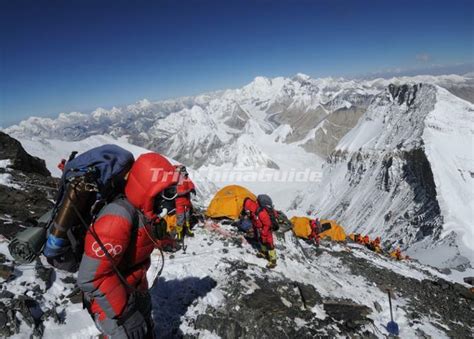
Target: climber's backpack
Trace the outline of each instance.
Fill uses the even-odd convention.
[[[279,229],[279,224],[277,218],[277,214],[274,208],[272,200],[269,196],[265,194],[262,194],[257,196],[257,200],[259,207],[256,212],[257,218],[262,210],[266,210],[270,218],[272,226],[272,231],[278,231]]]
[[[57,268],[71,272],[77,272],[84,250],[84,239],[89,225],[103,206],[124,192],[126,177],[134,162],[134,157],[130,152],[116,145],[104,145],[89,150],[75,157],[71,156],[65,166],[61,180],[59,190],[51,217],[48,224],[48,237],[43,252],[49,263]],[[65,233],[67,237],[56,236],[53,232],[59,231]]]
[[[286,215],[286,214],[281,211],[277,210],[276,209],[277,221],[279,225],[279,230],[282,234],[283,233],[292,229],[293,227],[293,225]]]

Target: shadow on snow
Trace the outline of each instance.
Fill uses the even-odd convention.
[[[180,318],[186,313],[189,306],[197,299],[204,296],[214,288],[217,284],[215,280],[207,276],[203,278],[189,277],[182,279],[166,280],[163,278],[159,278],[151,292],[153,304],[153,318],[155,326],[155,333],[158,338],[180,338],[184,336],[179,327],[181,323]]]

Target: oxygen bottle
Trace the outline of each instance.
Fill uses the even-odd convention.
[[[72,179],[66,186],[66,191],[53,220],[44,251],[43,252],[46,257],[53,258],[63,254],[69,248],[70,244],[68,237],[68,233],[71,228],[82,224],[81,216],[86,222],[90,222],[90,210],[97,196],[98,191],[96,185],[88,182],[86,176],[80,176]]]

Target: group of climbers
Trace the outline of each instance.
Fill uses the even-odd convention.
[[[196,193],[196,188],[185,166],[172,164],[158,153],[145,154],[134,160],[133,155],[117,146],[105,145],[80,155],[72,154],[68,160],[62,159],[58,166],[63,173],[62,188],[55,210],[55,215],[44,252],[50,263],[57,267],[78,268],[78,285],[84,293],[84,304],[100,331],[111,338],[153,338],[153,323],[151,319],[151,304],[146,273],[150,265],[150,255],[154,248],[177,251],[186,236],[193,237],[191,216],[193,211],[191,196]],[[293,217],[291,223],[284,214],[275,209],[271,198],[265,194],[255,195],[240,186],[233,185],[219,191],[209,206],[206,215],[211,218],[229,217],[236,220],[236,224],[257,247],[257,256],[267,260],[266,268],[276,268],[277,258],[273,232],[282,227],[292,228],[295,235],[303,238],[318,247],[322,238],[327,238],[334,241],[346,241],[346,235],[343,228],[335,221],[309,217]],[[105,189],[92,190],[98,198],[91,204],[81,204],[91,211],[95,209],[94,215],[83,220],[80,216],[75,222],[87,223],[84,240],[78,242],[82,248],[80,259],[77,265],[66,262],[70,256],[61,251],[61,245],[72,243],[70,236],[75,233],[64,228],[65,217],[62,210],[70,196],[77,198],[77,186],[69,187],[79,175],[85,178],[90,174],[96,179],[115,175],[110,186]],[[349,238],[377,253],[383,253],[380,236],[371,241],[368,235],[351,234]],[[398,248],[389,255],[398,260],[406,258]],[[93,170],[82,165],[87,163],[93,164]],[[103,203],[97,204],[100,199]]]
[[[360,244],[377,253],[383,253],[383,251],[381,245],[381,241],[380,237],[377,237],[373,240],[372,241],[368,235],[362,235],[357,233],[353,233],[349,235],[349,238],[353,241]]]
[[[399,260],[406,260],[411,258],[407,255],[404,255],[398,247],[391,251],[384,250],[381,243],[381,238],[379,237],[372,239],[367,235],[362,235],[357,233],[353,233],[346,236],[343,227],[333,220],[320,219],[315,217],[310,217],[313,213],[309,211],[306,216],[296,216],[291,219],[291,223],[293,224],[293,233],[298,237],[304,239],[308,242],[313,243],[317,246],[319,246],[320,240],[327,238],[333,241],[345,242],[347,238],[352,241],[361,245],[378,254],[387,254],[392,258]]]
[[[372,241],[368,235],[362,235],[357,233],[353,233],[349,235],[349,239],[355,242],[364,246],[370,250],[376,253],[381,254],[388,254],[392,258],[398,260],[407,260],[411,258],[407,255],[404,255],[401,250],[400,247],[396,247],[396,248],[390,251],[384,250],[382,246],[380,237],[377,237],[374,239]]]

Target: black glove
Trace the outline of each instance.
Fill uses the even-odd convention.
[[[147,324],[145,319],[141,313],[137,310],[129,315],[127,315],[125,319],[120,319],[121,327],[126,335],[128,339],[141,339],[146,337],[147,331]]]

